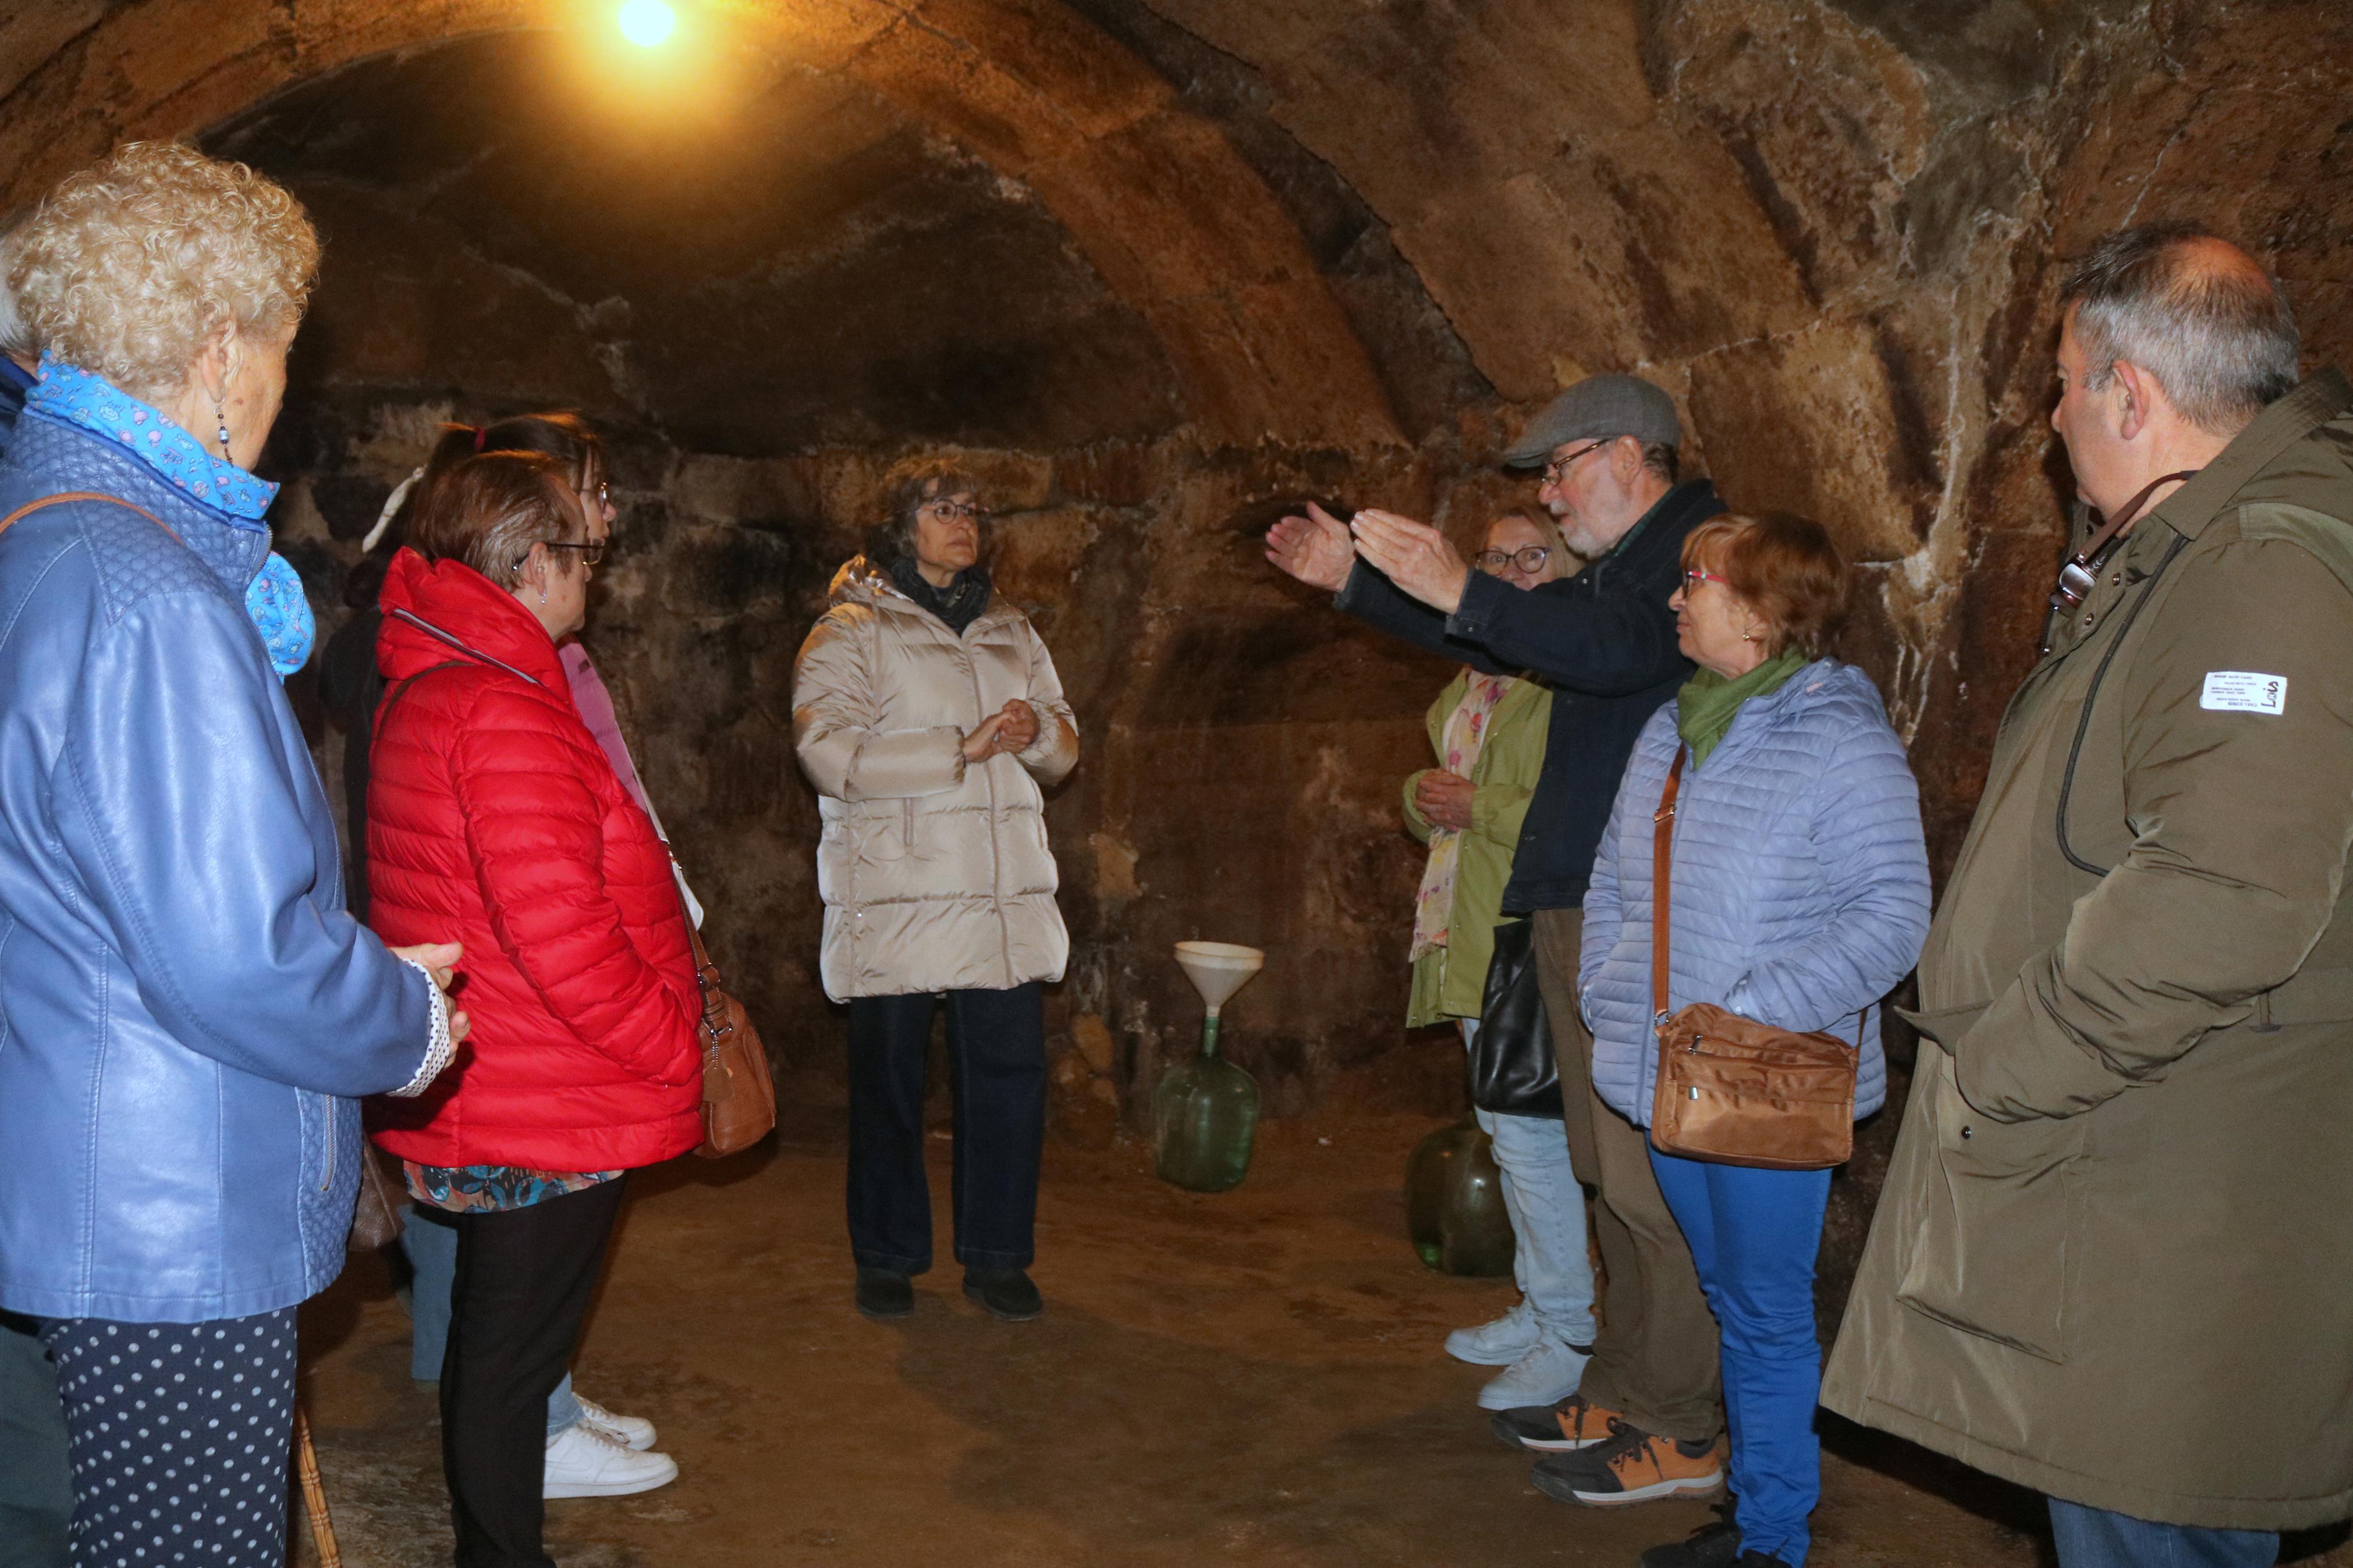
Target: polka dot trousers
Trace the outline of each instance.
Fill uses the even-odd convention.
[[[70,1532],[74,1568],[278,1568],[283,1558],[296,1348],[295,1314],[291,1308],[253,1317],[192,1324],[133,1324],[90,1319],[51,1321],[41,1332],[55,1359],[68,1427],[76,1500]]]

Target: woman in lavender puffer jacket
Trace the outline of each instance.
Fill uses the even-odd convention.
[[[1928,927],[1931,894],[1915,780],[1869,677],[1820,652],[1846,595],[1846,569],[1823,529],[1803,519],[1722,518],[1694,531],[1683,547],[1684,584],[1674,598],[1681,647],[1701,670],[1649,723],[1633,751],[1587,894],[1579,994],[1595,1039],[1594,1085],[1605,1102],[1637,1126],[1648,1126],[1658,1062],[1651,988],[1653,816],[1676,754],[1685,755],[1673,839],[1669,1009],[1704,1001],[1789,1030],[1835,1030],[1862,1043],[1856,1115],[1877,1110],[1886,1092],[1875,1005],[1915,965]],[[1811,1426],[1820,1369],[1811,1291],[1831,1172],[1757,1169],[1672,1157],[1652,1149],[1659,1184],[1688,1242],[1720,1331],[1736,1519],[1644,1557],[1644,1563],[1800,1568],[1809,1544],[1807,1519],[1819,1495],[1819,1447]],[[1572,1472],[1554,1479],[1583,1501],[1624,1501],[1705,1469],[1656,1450],[1667,1440],[1633,1435],[1560,1458]]]

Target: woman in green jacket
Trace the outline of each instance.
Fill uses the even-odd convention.
[[[1525,816],[1544,764],[1552,693],[1525,678],[1490,677],[1466,668],[1429,710],[1429,732],[1440,766],[1412,774],[1404,792],[1409,829],[1431,847],[1416,905],[1409,1027],[1455,1020],[1468,1047],[1477,1030],[1503,897]],[[1501,1319],[1450,1334],[1446,1349],[1460,1360],[1507,1369],[1485,1384],[1477,1402],[1489,1410],[1550,1405],[1577,1391],[1594,1335],[1594,1286],[1587,1246],[1584,1201],[1559,1117],[1501,1115],[1481,1110],[1476,1120],[1493,1142],[1515,1243],[1514,1273],[1524,1299]],[[1513,511],[1494,519],[1474,563],[1523,591],[1564,574],[1570,556],[1550,519]]]

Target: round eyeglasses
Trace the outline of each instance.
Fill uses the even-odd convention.
[[[970,520],[976,522],[986,522],[991,515],[987,508],[973,503],[951,500],[924,501],[918,510],[929,511],[943,521]]]
[[[1551,553],[1547,546],[1529,546],[1516,552],[1482,551],[1472,557],[1473,563],[1482,572],[1499,576],[1508,566],[1515,566],[1524,574],[1532,576],[1541,572],[1548,561]]]

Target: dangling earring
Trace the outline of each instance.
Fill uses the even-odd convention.
[[[234,460],[230,453],[230,434],[226,423],[225,409],[221,399],[216,398],[216,413],[218,437],[224,461],[233,464]]]
[[[539,591],[538,598],[541,605],[544,605],[547,602],[547,594],[543,584]]]

